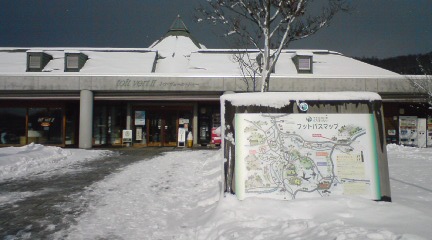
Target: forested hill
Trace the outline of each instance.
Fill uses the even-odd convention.
[[[420,75],[424,74],[420,68],[419,63],[424,66],[428,73],[428,74],[432,74],[432,52],[426,54],[410,55],[394,57],[382,59],[379,59],[375,57],[369,58],[355,58],[366,63],[380,67],[400,74],[411,75]]]

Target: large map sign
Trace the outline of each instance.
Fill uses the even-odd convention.
[[[246,113],[235,115],[236,141],[235,174],[236,194],[241,200],[247,197],[256,196],[288,200],[297,198],[316,197],[335,195],[354,195],[376,200],[381,198],[377,151],[375,141],[374,114],[282,114]]]

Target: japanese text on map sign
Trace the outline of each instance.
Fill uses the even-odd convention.
[[[375,199],[379,198],[376,176],[377,176],[375,147],[372,143],[372,128],[371,119],[374,115],[366,114],[236,114],[236,193],[240,199],[250,196],[258,196],[281,199],[292,199],[304,197],[317,197],[335,195],[357,195]]]

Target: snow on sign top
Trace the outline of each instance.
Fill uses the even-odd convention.
[[[381,100],[381,96],[376,93],[370,92],[267,92],[263,93],[249,93],[227,94],[220,97],[223,102],[224,100],[229,101],[235,106],[242,106],[251,105],[271,107],[280,108],[289,105],[291,100],[296,102],[303,101],[347,101],[347,100],[351,101],[355,100],[360,101],[377,101]]]

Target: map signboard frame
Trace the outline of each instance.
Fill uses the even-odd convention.
[[[298,198],[320,197],[324,196],[343,195],[359,196],[375,200],[381,200],[380,177],[378,163],[378,153],[376,139],[375,118],[373,114],[361,113],[340,114],[336,113],[322,114],[294,113],[289,114],[279,113],[235,113],[235,140],[235,187],[237,197],[241,200],[245,198],[254,196],[287,200]]]

